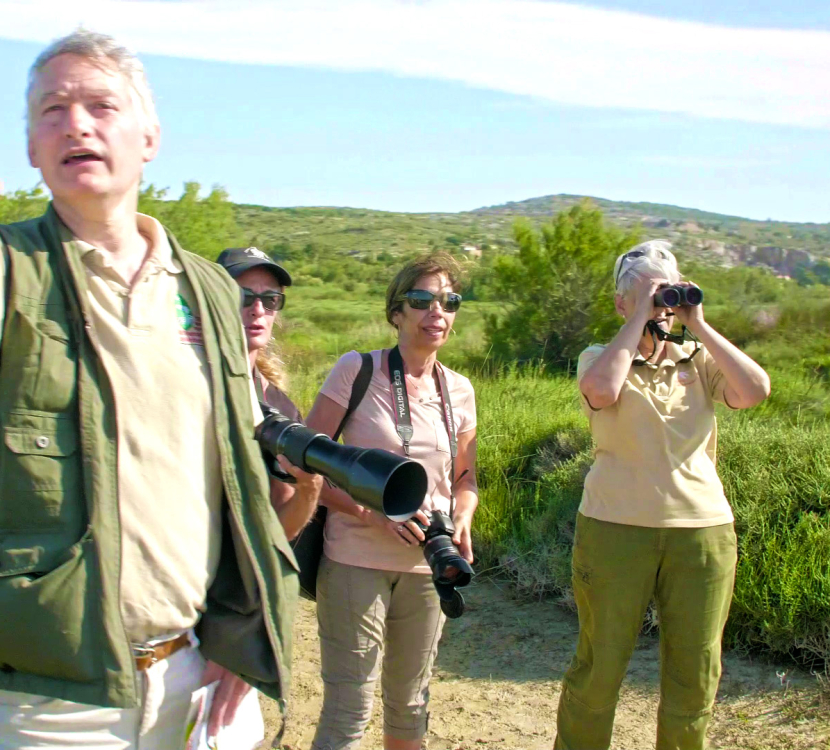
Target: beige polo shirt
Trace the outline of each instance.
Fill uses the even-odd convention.
[[[590,424],[595,444],[595,460],[586,478],[580,510],[583,515],[614,523],[651,527],[707,527],[733,522],[733,516],[716,470],[717,429],[714,402],[724,403],[725,378],[710,354],[703,348],[691,362],[681,363],[693,350],[693,345],[666,343],[666,357],[658,364],[632,365],[617,402],[607,407],[593,411],[583,394],[581,399]],[[578,381],[603,350],[604,346],[591,346],[580,355],[577,375]]]
[[[173,253],[163,229],[154,218],[138,214],[138,229],[149,241],[152,249],[131,286],[110,265],[106,254],[85,243],[76,241],[86,269],[91,323],[100,345],[100,354],[114,390],[117,420],[119,505],[122,530],[121,608],[128,635],[134,643],[193,627],[205,605],[207,590],[216,574],[221,544],[221,514],[223,493],[219,454],[214,432],[211,381],[202,338],[201,323],[193,291]]]

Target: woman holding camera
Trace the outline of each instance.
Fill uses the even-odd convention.
[[[661,656],[661,699],[658,713],[657,750],[702,750],[721,672],[721,639],[732,595],[737,552],[732,513],[715,468],[716,432],[715,401],[737,410],[754,406],[769,396],[770,381],[763,369],[705,322],[702,304],[684,304],[671,308],[656,306],[654,294],[697,303],[691,283],[682,281],[669,242],[650,240],[619,257],[615,264],[616,310],[626,321],[609,345],[588,347],[579,358],[577,379],[595,443],[595,460],[586,479],[576,527],[573,555],[573,585],[581,627],[576,654],[564,678],[558,713],[558,734],[554,747],[559,750],[598,750],[609,747],[618,693],[650,599],[655,598],[660,622]],[[670,334],[675,318],[684,326],[682,335]]]
[[[437,354],[450,334],[462,298],[457,293],[459,267],[449,255],[436,254],[410,262],[397,273],[386,293],[386,317],[399,336],[396,348],[372,352],[372,373],[366,393],[346,422],[343,433],[346,444],[389,450],[419,461],[428,472],[429,490],[416,520],[400,524],[359,505],[341,490],[324,489],[321,501],[329,507],[324,552],[317,580],[317,605],[324,690],[323,708],[313,744],[314,750],[354,750],[358,746],[371,715],[374,687],[380,672],[383,691],[385,750],[418,750],[427,730],[428,683],[444,620],[438,596],[421,545],[425,538],[422,528],[437,523],[441,513],[452,514],[452,540],[468,563],[473,561],[470,527],[478,500],[475,476],[476,422],[474,393],[469,379],[439,364]],[[308,417],[307,426],[333,436],[343,418],[363,359],[353,350],[340,358],[326,380]]]
[[[272,329],[285,302],[284,289],[292,284],[290,274],[265,253],[254,247],[244,248],[230,248],[223,251],[217,260],[241,288],[241,314],[254,386],[259,401],[270,405],[294,421],[302,422],[302,417],[298,409],[282,389],[285,379],[283,364],[278,355]],[[309,520],[315,509],[322,478],[302,471],[280,456],[278,460],[282,469],[297,479],[296,486],[273,479],[271,483],[271,501],[288,539],[293,539]]]
[[[272,334],[277,315],[285,301],[284,288],[291,285],[291,278],[287,271],[257,248],[226,248],[216,260],[239,285],[241,290],[241,315],[253,381],[258,401],[266,402],[296,421],[301,421],[300,413],[281,388],[284,378],[282,363],[274,350]],[[218,682],[208,723],[208,737],[222,745],[222,727],[237,721],[249,727],[262,722],[256,691],[239,677],[228,672],[215,663],[209,663],[203,676],[203,685]],[[280,456],[278,460],[282,469],[297,478],[296,488],[275,479],[271,481],[271,501],[288,539],[292,539],[308,521],[316,506],[323,478],[302,471]],[[262,416],[258,403],[253,403],[258,420]]]

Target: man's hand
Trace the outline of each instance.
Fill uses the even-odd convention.
[[[208,661],[202,680],[202,685],[208,685],[218,681],[211,706],[208,722],[207,738],[210,744],[214,742],[221,728],[231,724],[242,701],[249,691],[253,689],[248,683],[215,663]]]

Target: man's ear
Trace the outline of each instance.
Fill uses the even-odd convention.
[[[27,138],[27,149],[28,157],[30,165],[34,168],[39,168],[36,159],[36,154],[33,142],[32,142],[31,138]]]
[[[150,163],[156,156],[160,146],[160,127],[157,123],[148,127],[145,133],[144,138],[143,159],[144,163]]]

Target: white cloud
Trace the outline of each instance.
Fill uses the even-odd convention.
[[[537,0],[235,0],[128,1],[0,0],[0,37],[45,42],[67,32],[79,23],[117,36],[144,53],[269,65],[314,66],[343,70],[384,71],[400,75],[462,82],[471,86],[523,95],[563,104],[634,109],[830,129],[830,32],[762,29],[734,29]]]

